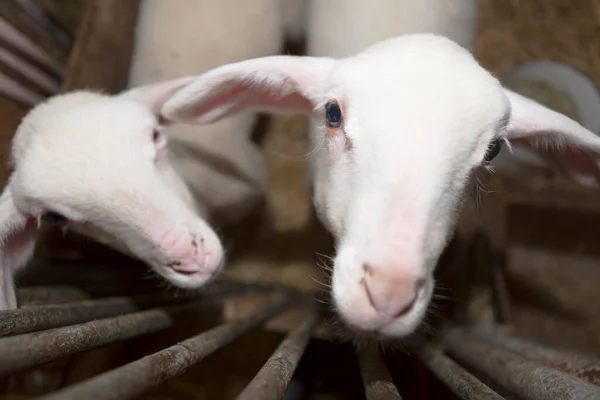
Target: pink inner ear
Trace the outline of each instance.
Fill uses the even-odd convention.
[[[2,247],[2,261],[4,265],[9,265],[15,268],[19,267],[29,259],[34,248],[36,225],[33,219],[29,218],[22,229],[18,229],[10,233],[4,240]]]
[[[162,114],[159,114],[157,118],[157,121],[160,126],[165,126],[169,124],[171,122],[165,118]]]
[[[216,96],[202,103],[195,108],[196,115],[204,115],[224,104],[235,104],[226,114],[231,114],[248,109],[258,109],[286,111],[302,111],[307,112],[312,110],[312,104],[303,96],[296,92],[283,96],[279,96],[275,92],[266,90],[257,85],[238,85],[232,89],[220,93]]]
[[[4,307],[13,308],[17,307],[14,283],[14,274],[18,269],[26,264],[33,254],[35,247],[35,235],[36,227],[34,219],[28,219],[23,227],[20,226],[14,227],[8,232],[3,232],[2,245],[0,249],[0,270],[0,288],[0,306]]]

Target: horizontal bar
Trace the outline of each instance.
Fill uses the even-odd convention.
[[[296,369],[305,350],[309,340],[318,320],[318,316],[317,307],[311,299],[311,303],[305,307],[305,316],[302,320],[303,322],[290,332],[253,379],[243,391],[237,397],[238,400],[253,400],[257,399],[266,400],[277,400],[282,399]]]
[[[554,368],[576,376],[593,384],[600,385],[600,360],[599,358],[564,350],[553,349],[535,342],[535,341],[509,334],[497,329],[491,328],[478,327],[478,328],[469,329],[469,332],[494,345],[500,346],[506,349],[519,354],[525,358],[547,364]]]
[[[30,307],[36,307],[42,305],[63,303],[81,301],[89,299],[90,295],[79,288],[66,285],[53,285],[51,286],[35,286],[25,287],[17,289],[17,294],[21,308]]]
[[[157,296],[148,296],[139,298],[117,297],[45,306],[0,311],[0,336],[20,334],[82,323],[90,320],[106,318],[133,312],[163,303],[174,303],[174,299],[168,299]]]
[[[444,343],[449,354],[467,367],[479,371],[506,389],[524,400],[569,399],[575,400],[592,399],[600,399],[600,388],[583,380],[556,370],[550,367],[489,343],[475,335],[471,334],[460,328],[454,328],[444,332]]]
[[[61,79],[64,77],[64,67],[50,56],[30,39],[13,26],[6,20],[0,17],[0,41],[4,42],[43,66],[49,70]]]
[[[269,302],[250,317],[224,324],[179,343],[168,348],[88,380],[39,398],[38,400],[78,400],[92,398],[96,400],[124,400],[138,397],[148,392],[166,380],[184,374],[187,369],[196,364],[212,353],[226,346],[242,335],[283,311],[292,304],[293,297],[284,296]]]
[[[214,304],[215,300],[211,299],[171,307],[157,308],[111,318],[102,319],[76,325],[52,329],[45,331],[0,338],[0,375],[39,364],[118,341],[123,340],[169,328],[173,325],[173,316],[179,314],[196,310],[202,307]]]
[[[0,95],[7,98],[12,101],[20,103],[23,106],[30,108],[41,102],[45,97],[22,85],[18,82],[5,74],[0,73]]]
[[[437,378],[441,380],[456,396],[463,400],[503,400],[504,398],[495,392],[447,356],[439,349],[434,348],[432,345],[425,345],[415,350],[417,356]]]
[[[357,349],[357,354],[364,387],[367,400],[400,400],[402,399],[393,381],[381,356],[378,348],[370,346]]]
[[[59,90],[59,82],[55,79],[37,68],[0,45],[0,61],[10,67],[18,73],[39,87],[44,90],[46,94],[55,95]]]

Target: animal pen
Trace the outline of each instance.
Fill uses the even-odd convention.
[[[598,236],[598,191],[564,184],[541,171],[533,171],[527,180],[496,174],[486,185],[493,193],[486,198],[483,229],[470,236],[457,236],[440,262],[439,279],[448,289],[438,301],[429,331],[402,344],[377,346],[362,340],[355,347],[345,338],[316,283],[327,279],[317,266],[331,247],[330,239],[312,217],[308,195],[303,191],[304,163],[280,156],[304,152],[306,122],[301,118],[281,118],[270,121],[261,144],[267,154],[272,186],[270,194],[278,220],[274,238],[255,237],[250,224],[231,232],[236,244],[223,279],[201,293],[175,293],[147,276],[146,267],[100,244],[45,227],[31,268],[18,279],[19,310],[0,312],[0,399],[172,399],[297,399],[600,399],[600,272],[596,240]],[[477,56],[488,69],[501,75],[520,62],[546,58],[569,63],[600,83],[600,1],[582,0],[575,8],[570,0],[481,1]],[[61,92],[88,87],[115,93],[125,88],[139,0],[90,0],[76,3],[83,6],[81,22],[69,50],[67,67],[45,64],[61,80]],[[5,153],[23,109],[4,99],[0,107]],[[28,74],[2,46],[0,56],[5,71],[9,67]],[[0,4],[3,20],[18,14],[18,8],[35,3],[14,1],[13,7]],[[32,72],[27,77],[50,94],[59,88]],[[17,43],[13,32],[2,21],[0,39],[7,45]],[[32,89],[28,95],[14,100],[25,105],[41,98]]]

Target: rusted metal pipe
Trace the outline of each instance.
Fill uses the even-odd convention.
[[[77,324],[96,319],[106,318],[129,313],[161,304],[179,302],[183,301],[156,296],[148,296],[139,298],[117,297],[45,306],[39,307],[0,311],[0,336],[14,335]]]
[[[559,371],[538,362],[529,359],[483,340],[476,335],[470,334],[460,328],[453,328],[446,331],[443,337],[445,346],[450,355],[469,368],[482,373],[512,393],[525,400],[563,399],[568,400],[600,399],[600,388],[590,383]]]
[[[174,324],[173,316],[187,312],[192,312],[215,303],[218,299],[212,299],[172,307],[158,308],[121,316],[92,321],[76,325],[58,328],[45,331],[0,338],[0,375],[8,372],[15,371],[114,342],[127,339],[168,328]]]
[[[7,49],[0,46],[0,61],[10,67],[18,73],[40,88],[44,90],[45,94],[53,95],[59,92],[59,82],[55,79],[29,63],[12,53]]]
[[[357,348],[357,352],[365,393],[367,400],[400,400],[402,399],[395,385],[379,352],[378,348],[371,346]]]
[[[158,352],[83,382],[38,398],[48,400],[78,400],[92,398],[96,400],[122,400],[136,398],[146,393],[166,380],[183,374],[190,367],[196,364],[209,355],[231,343],[245,333],[258,326],[288,308],[294,301],[293,297],[281,296],[274,300],[270,301],[255,313],[247,318],[224,324]]]
[[[51,41],[52,45],[64,54],[68,52],[73,39],[60,25],[54,22],[55,14],[48,18],[47,13],[49,10],[45,8],[42,2],[34,0],[17,0],[8,2],[0,2],[0,10],[5,11],[1,15],[16,15],[21,22],[27,25],[29,29],[35,29],[38,35],[45,36],[45,39]]]
[[[305,318],[302,319],[302,323],[292,330],[249,384],[237,397],[238,400],[252,400],[256,399],[267,400],[278,400],[283,398],[286,389],[298,365],[310,338],[311,333],[315,327],[318,319],[318,315],[316,306],[311,300],[311,304],[307,305]]]
[[[600,385],[600,360],[599,358],[570,351],[556,349],[548,347],[531,340],[513,335],[491,327],[479,327],[470,329],[469,332],[494,345],[499,346],[532,360],[547,364],[552,367],[571,374],[596,385]]]
[[[61,80],[64,76],[64,69],[62,65],[57,62],[25,35],[15,28],[7,21],[3,18],[0,17],[0,41],[4,42],[22,53],[46,68],[53,73]]]
[[[90,295],[84,291],[75,287],[64,285],[54,285],[50,286],[40,286],[26,287],[17,289],[17,294],[21,308],[32,307],[36,307],[43,305],[65,303],[81,301],[89,299]]]
[[[442,350],[436,348],[432,345],[424,345],[414,350],[417,356],[437,378],[441,380],[448,388],[462,400],[503,400],[504,398],[498,394],[444,354]]]
[[[8,76],[0,73],[0,95],[18,103],[28,108],[30,108],[41,102],[44,98],[44,97],[27,88]]]

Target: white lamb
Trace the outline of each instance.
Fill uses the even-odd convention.
[[[141,259],[172,284],[182,288],[199,288],[218,275],[223,263],[223,248],[208,219],[218,213],[222,222],[230,222],[243,217],[261,203],[266,183],[265,168],[260,154],[249,139],[253,116],[249,113],[211,126],[193,127],[177,126],[167,127],[159,112],[163,101],[192,80],[181,76],[200,73],[218,65],[279,52],[284,35],[282,0],[247,1],[243,0],[180,0],[176,1],[144,0],[141,5],[131,72],[131,90],[117,96],[79,91],[53,97],[33,108],[20,125],[13,140],[12,159],[14,171],[0,199],[0,310],[17,307],[13,278],[16,270],[27,262],[33,253],[37,228],[41,220],[57,224],[78,232],[91,235],[102,242]],[[227,164],[229,168],[214,170],[205,158]],[[168,142],[167,135],[176,137]]]
[[[304,113],[312,117],[311,139],[315,149],[311,158],[313,175],[314,203],[320,218],[335,237],[337,253],[333,264],[332,293],[337,311],[348,325],[358,331],[378,336],[401,337],[412,333],[422,321],[434,289],[433,270],[453,231],[469,179],[477,170],[488,165],[505,142],[519,143],[561,162],[557,165],[577,173],[568,175],[583,183],[600,184],[599,164],[600,138],[569,118],[502,87],[499,81],[481,66],[466,49],[445,37],[431,34],[410,34],[384,40],[348,57],[312,57],[272,56],[221,66],[202,75],[167,101],[160,112],[167,118],[197,124],[212,123],[242,111],[256,111]],[[570,163],[573,148],[580,150],[587,163]],[[334,22],[329,23],[338,35],[345,34]]]

